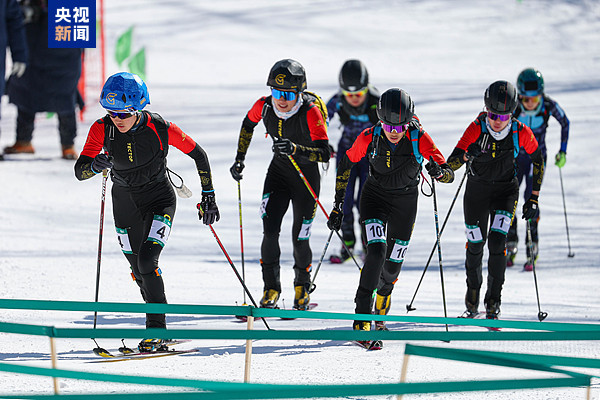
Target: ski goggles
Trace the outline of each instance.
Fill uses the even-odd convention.
[[[356,97],[360,98],[364,96],[368,91],[368,87],[366,87],[362,89],[357,91],[349,91],[342,89],[342,94],[343,92],[344,96],[351,97]]]
[[[296,99],[296,92],[290,91],[283,91],[272,87],[271,91],[272,97],[276,99],[280,99],[283,98],[287,101],[292,101]]]
[[[118,118],[122,120],[128,119],[129,118],[137,114],[135,111],[129,112],[130,111],[118,112],[112,111],[110,110],[106,110],[108,115],[112,118]]]
[[[535,104],[537,104],[541,99],[541,95],[536,95],[538,96],[521,96],[521,102],[524,104],[531,102]]]
[[[388,133],[393,133],[391,132],[396,131],[397,133],[401,133],[408,129],[408,124],[400,125],[391,125],[383,123],[382,122],[382,127],[384,131]]]
[[[494,121],[499,120],[504,122],[509,120],[511,118],[511,114],[497,114],[489,111],[487,112],[487,116],[490,120]]]

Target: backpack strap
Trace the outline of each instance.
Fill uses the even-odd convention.
[[[512,125],[512,134],[513,138],[514,154],[514,158],[517,158],[518,155],[520,150],[519,138],[518,121],[514,119],[513,118]]]
[[[419,134],[420,130],[418,129],[412,129],[409,127],[413,124],[410,124],[408,129],[407,134],[411,142],[413,150],[413,153],[417,162],[422,165],[424,158],[420,152],[419,149]]]

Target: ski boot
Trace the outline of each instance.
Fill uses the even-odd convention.
[[[382,296],[378,294],[376,294],[374,309],[374,313],[378,315],[387,315],[390,309],[391,303],[391,295],[386,296]],[[375,330],[388,330],[387,325],[386,327],[385,321],[375,321]]]
[[[304,286],[300,285],[295,287],[295,293],[293,309],[298,310],[307,310],[309,305],[310,297]]]
[[[354,321],[353,326],[353,330],[366,331],[370,331],[371,329],[371,321]],[[370,347],[371,341],[369,340],[358,340],[357,343],[366,348]]]
[[[138,345],[138,349],[140,353],[153,352],[161,352],[168,351],[168,347],[167,343],[171,342],[169,340],[154,338],[148,338],[142,340]]]
[[[527,246],[527,258],[528,258],[525,264],[524,265],[524,270],[527,271],[532,271],[537,260],[538,256],[538,244],[537,242],[533,242],[533,244]],[[531,250],[533,250],[533,254],[531,254]]]
[[[463,318],[475,318],[479,314],[478,310],[479,300],[479,290],[468,288],[465,297],[465,301],[466,309],[461,316]]]
[[[514,260],[518,251],[518,242],[514,241],[510,241],[506,243],[506,267],[510,267],[514,265]]]
[[[344,262],[350,258],[351,254],[347,251],[345,247],[342,247],[342,248],[339,255],[334,255],[330,256],[330,262],[333,264],[340,264]],[[351,253],[355,244],[355,240],[352,240],[348,241],[344,241],[344,243],[348,249],[349,249]]]
[[[500,313],[500,303],[499,301],[489,300],[486,304],[486,319],[492,319],[497,320]]]
[[[31,143],[32,142],[24,141],[16,141],[14,145],[10,146],[4,148],[4,153],[7,154],[33,154],[35,151]]]
[[[280,292],[274,289],[266,289],[268,290],[264,290],[264,293],[262,298],[260,301],[260,307],[263,308],[276,308],[276,304],[279,298],[280,294]]]

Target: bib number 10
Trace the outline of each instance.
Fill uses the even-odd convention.
[[[365,221],[366,237],[368,244],[379,242],[385,242],[386,240],[385,232],[385,228],[382,221],[377,219],[370,219]]]

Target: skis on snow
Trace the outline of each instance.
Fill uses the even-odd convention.
[[[178,350],[172,348],[173,346],[192,341],[185,339],[180,340],[172,340],[164,344],[164,348],[162,349],[151,351],[142,351],[131,349],[124,345],[118,349],[119,353],[118,354],[114,354],[106,350],[99,352],[94,351],[95,354],[103,358],[104,359],[95,362],[114,362],[137,359],[145,359],[162,357],[183,354],[199,351],[198,349]]]

